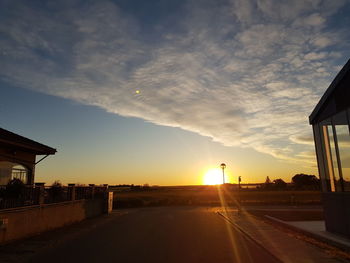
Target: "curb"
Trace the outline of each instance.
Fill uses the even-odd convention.
[[[228,221],[231,225],[235,227],[238,231],[245,235],[248,239],[252,241],[257,245],[263,249],[278,261],[282,263],[283,261],[264,246],[262,242],[259,241],[252,236],[246,231],[237,224],[234,222],[229,218],[220,212],[218,210],[216,213],[220,216],[224,218],[224,220]]]

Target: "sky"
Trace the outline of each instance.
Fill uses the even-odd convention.
[[[293,175],[300,172],[317,174],[311,127],[308,123],[308,117],[336,74],[350,57],[350,2],[345,0],[183,0],[179,1],[163,0],[138,1],[134,0],[96,1],[62,0],[42,1],[0,0],[0,127],[56,148],[58,152],[39,164],[36,169],[36,181],[50,183],[56,180],[66,183],[180,185],[201,184],[206,171],[225,161],[228,180],[235,183],[240,175],[243,182],[263,182],[265,178],[290,180]]]

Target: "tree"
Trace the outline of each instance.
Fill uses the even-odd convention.
[[[287,183],[282,179],[276,179],[272,182],[274,183],[274,187],[277,189],[285,189],[287,187]]]
[[[58,180],[56,180],[52,183],[51,187],[62,187],[62,183]]]
[[[56,182],[55,180],[51,186],[49,194],[51,195],[52,201],[60,201],[61,197],[62,199],[63,191],[63,187],[60,181],[59,180],[56,180]]]
[[[271,180],[270,180],[269,176],[267,176],[265,182],[265,184],[271,184]]]
[[[302,174],[297,174],[292,177],[292,181],[296,188],[299,189],[320,189],[320,180],[314,175],[309,175],[301,173]]]
[[[263,186],[264,189],[270,189],[272,185],[271,181],[269,177],[270,176],[267,176],[265,182]]]

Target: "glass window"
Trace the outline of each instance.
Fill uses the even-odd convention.
[[[330,181],[329,179],[329,175],[327,171],[327,163],[325,155],[324,139],[323,134],[322,125],[318,124],[314,124],[313,126],[313,130],[315,145],[317,161],[320,180],[321,180],[322,192],[327,192],[331,191]]]
[[[337,142],[339,151],[339,155],[343,179],[344,179],[344,185],[345,191],[350,191],[350,137],[347,113],[344,111],[334,117],[335,131],[336,129],[337,138]]]
[[[23,166],[19,164],[5,161],[0,161],[0,185],[7,185],[7,183],[11,180],[15,178],[19,179],[25,183],[27,183],[28,169]]]
[[[12,179],[16,178],[21,180],[22,182],[27,183],[27,169],[21,165],[16,165],[12,167],[11,178]]]
[[[323,155],[325,169],[325,173],[324,177],[327,178],[327,183],[329,186],[329,190],[333,192],[336,191],[335,184],[335,179],[333,163],[331,142],[333,141],[333,133],[331,127],[331,119],[326,119],[320,123],[320,130],[322,135]]]
[[[333,130],[331,125],[328,125],[327,128],[329,141],[330,153],[328,158],[330,158],[329,162],[331,163],[331,167],[328,168],[331,169],[333,168],[333,176],[335,191],[342,191],[341,182],[341,172],[338,165],[336,153],[336,148],[334,138]]]
[[[323,189],[328,189],[331,191],[350,191],[350,129],[349,122],[350,111],[346,110],[335,115],[330,118],[325,120],[320,123],[321,127],[322,127],[320,131],[322,135],[322,147],[324,163],[324,167],[321,178],[327,182],[328,187]]]

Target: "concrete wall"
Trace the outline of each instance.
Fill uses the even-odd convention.
[[[84,219],[96,216],[106,212],[107,204],[107,200],[99,199],[95,199],[91,200],[81,200],[36,206],[26,207],[11,209],[0,210],[0,244],[17,239],[23,238],[49,230],[67,225],[84,220]]]
[[[324,213],[326,228],[327,231],[337,233],[345,236],[350,237],[350,192],[328,192],[322,194],[323,203],[324,209]]]

